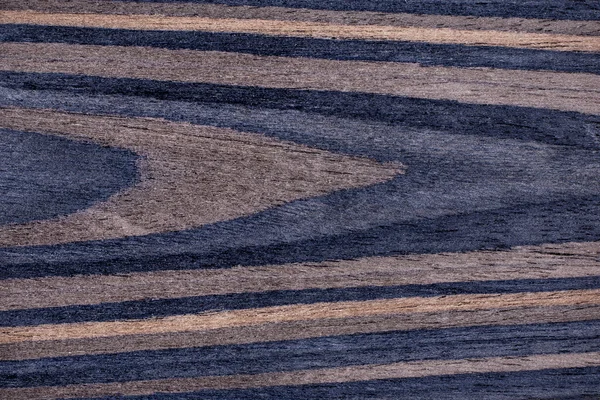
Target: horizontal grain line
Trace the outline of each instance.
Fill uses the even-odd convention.
[[[598,304],[600,300],[600,290],[581,290],[493,295],[458,295],[424,298],[420,297],[352,302],[317,303],[306,305],[293,305],[176,316],[162,318],[107,322],[91,322],[67,324],[52,324],[27,327],[0,328],[0,344],[20,343],[21,342],[120,336],[125,335],[152,334],[163,334],[169,332],[207,331],[217,329],[286,322],[373,316],[430,312],[446,312],[466,310],[480,310],[507,307],[523,307],[577,305],[581,306]]]
[[[257,19],[212,18],[198,17],[178,17],[147,15],[87,14],[57,14],[28,11],[1,11],[0,16],[0,24],[27,24],[57,26],[86,27],[121,29],[183,31],[245,33],[276,36],[393,41],[407,41],[443,44],[458,44],[476,46],[492,46],[563,51],[600,52],[600,39],[595,37],[541,33],[508,32],[483,30],[479,31],[443,28],[406,27],[373,25],[346,25],[316,22]]]
[[[78,0],[66,2],[58,0],[30,0],[25,3],[19,0],[4,0],[0,6],[0,10],[23,11],[33,11],[51,13],[141,14],[180,17],[229,18],[316,22],[346,25],[378,25],[431,28],[448,28],[470,30],[490,30],[582,35],[600,35],[600,22],[592,20],[580,20],[576,21],[527,18],[477,17],[454,15],[435,15],[400,13],[384,13],[368,11],[337,11],[301,8],[240,6],[229,6],[215,3],[207,4],[189,2],[177,4],[137,2]]]
[[[122,395],[151,395],[158,392],[165,393],[182,393],[213,389],[256,388],[279,386],[292,386],[352,382],[385,379],[401,379],[434,376],[486,373],[498,373],[591,367],[600,365],[600,351],[586,353],[554,354],[513,357],[497,357],[448,360],[431,360],[400,362],[397,363],[295,371],[291,372],[278,372],[248,375],[215,376],[195,378],[177,378],[98,384],[89,384],[27,388],[0,389],[0,395],[6,398],[46,399]]]
[[[211,51],[173,50],[153,48],[26,43],[0,43],[0,50],[5,56],[0,62],[0,70],[23,72],[70,73],[103,77],[150,79],[160,81],[189,82],[310,90],[372,93],[430,99],[443,99],[475,104],[513,105],[600,114],[600,76],[595,74],[443,67],[426,67],[410,63],[347,61],[261,56]]]

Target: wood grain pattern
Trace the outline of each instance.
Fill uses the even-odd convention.
[[[517,332],[527,332],[530,326],[547,323],[554,324],[577,321],[592,323],[596,321],[600,308],[597,304],[590,306],[576,304],[572,306],[519,307],[515,308],[504,307],[495,309],[428,313],[422,312],[351,318],[308,320],[218,329],[206,331],[172,332],[165,334],[146,334],[105,337],[96,336],[89,339],[25,341],[0,345],[0,359],[4,361],[33,360],[51,357],[61,357],[95,355],[105,355],[112,357],[122,353],[128,355],[141,351],[166,350],[210,347],[236,344],[261,343],[268,345],[273,342],[289,343],[289,341],[323,337],[335,337],[343,335],[370,334],[380,332],[395,332],[433,330],[439,329],[443,341],[445,336],[443,329],[448,329],[478,326],[516,326]]]
[[[42,13],[27,11],[5,11],[0,14],[0,23],[9,24],[17,23],[38,25],[88,27],[119,29],[198,31],[244,33],[278,36],[370,40],[427,42],[432,43],[494,46],[562,51],[599,52],[600,42],[597,38],[584,36],[541,33],[530,33],[483,30],[478,31],[444,28],[402,27],[379,25],[344,25],[320,22],[290,21],[283,21],[263,19],[247,19],[151,16],[145,15],[65,14]]]
[[[92,140],[103,145],[129,149],[144,157],[138,168],[143,172],[139,183],[130,189],[82,212],[57,219],[0,228],[0,246],[26,246],[96,240],[180,230],[251,214],[285,202],[351,187],[374,184],[391,178],[402,171],[399,165],[378,166],[368,160],[346,158],[230,130],[171,123],[146,119],[128,119],[90,116],[24,109],[0,109],[1,126],[24,131],[36,131],[70,138]],[[294,191],[286,190],[289,182],[294,182]],[[248,153],[255,156],[242,160]],[[231,199],[229,205],[224,199]]]
[[[535,71],[515,71],[434,67],[425,68],[415,64],[318,60],[298,58],[260,57],[236,53],[187,51],[124,47],[46,44],[1,43],[0,49],[6,57],[0,61],[0,70],[46,73],[73,73],[105,77],[133,78],[185,82],[201,82],[225,85],[247,85],[271,88],[285,88],[375,93],[431,99],[447,99],[478,104],[501,104],[548,108],[600,115],[600,77],[592,74],[570,74]],[[152,58],[153,64],[146,63]]]
[[[446,399],[595,398],[600,394],[600,178],[600,28],[598,8],[588,2],[470,0],[351,0],[198,0],[188,1],[5,0],[0,6],[0,290],[0,399],[102,398],[209,399],[442,398]]]
[[[32,399],[63,398],[76,398],[82,396],[107,396],[120,394],[124,392],[130,395],[149,395],[158,392],[181,393],[212,389],[246,388],[270,386],[299,385],[356,381],[371,379],[389,379],[458,374],[536,370],[543,366],[548,369],[555,368],[572,368],[600,365],[600,353],[585,353],[581,354],[543,355],[516,358],[512,357],[481,359],[444,361],[424,361],[339,369],[326,369],[292,373],[277,373],[257,375],[144,381],[115,384],[78,385],[59,387],[43,387],[32,389],[3,389],[1,394],[9,399],[26,397]]]
[[[270,20],[316,22],[349,25],[356,24],[432,28],[444,28],[474,30],[487,30],[598,36],[600,32],[600,24],[597,20],[585,21],[554,20],[548,19],[483,17],[475,18],[471,16],[449,15],[435,15],[400,13],[387,13],[363,11],[334,11],[305,8],[238,6],[228,6],[220,4],[186,2],[178,3],[163,3],[79,0],[75,1],[39,0],[29,0],[25,2],[17,0],[5,0],[0,6],[0,10],[13,11],[30,11],[54,13],[105,14],[129,15],[133,16],[144,15],[186,17],[197,16],[207,18],[263,19]]]
[[[226,270],[195,270],[148,272],[113,275],[95,275],[64,277],[49,277],[34,279],[13,279],[0,281],[0,289],[4,295],[0,299],[0,311],[33,308],[96,304],[148,299],[159,299],[217,295],[248,292],[255,292],[258,287],[265,291],[270,291],[359,287],[379,287],[405,285],[424,285],[445,282],[479,282],[516,279],[541,279],[587,277],[596,276],[600,266],[594,255],[586,252],[582,246],[564,245],[557,248],[529,247],[499,252],[448,253],[438,255],[399,256],[393,257],[372,257],[354,260],[343,260],[335,262],[304,263],[258,267],[239,267]],[[76,292],[69,292],[69,287],[78,287]],[[591,251],[595,244],[587,244]]]
[[[417,298],[386,300],[376,300],[364,302],[343,302],[296,306],[286,306],[263,309],[235,311],[204,315],[188,315],[164,318],[154,321],[148,320],[105,323],[96,323],[45,325],[31,327],[3,328],[0,332],[0,344],[16,343],[26,341],[76,339],[130,335],[144,333],[151,334],[209,330],[222,328],[283,322],[360,317],[418,312],[444,312],[498,308],[574,305],[584,306],[594,304],[600,294],[599,290],[583,291],[551,292],[540,294],[494,295],[465,296],[459,295],[440,298]]]

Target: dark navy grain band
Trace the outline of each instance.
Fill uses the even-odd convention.
[[[467,15],[483,17],[489,16],[498,17],[540,18],[553,19],[586,20],[600,20],[600,11],[593,0],[586,0],[566,3],[560,0],[537,0],[525,2],[509,0],[487,0],[483,1],[463,0],[406,0],[402,1],[390,0],[371,1],[367,0],[354,0],[350,2],[346,0],[332,0],[325,2],[317,0],[190,0],[194,3],[210,3],[234,6],[268,6],[334,10],[345,11],[349,10],[364,11],[373,11],[389,13],[405,13],[447,15]],[[139,0],[145,2],[167,3],[177,2],[181,0]]]
[[[0,104],[50,108],[50,98],[55,97],[54,107],[68,111],[155,117],[187,122],[263,132],[272,135],[276,133],[285,139],[349,154],[366,155],[382,160],[387,159],[372,151],[368,153],[351,148],[334,148],[329,142],[325,132],[301,139],[299,133],[282,136],[295,127],[271,127],[272,134],[266,128],[272,124],[261,123],[262,118],[270,117],[261,109],[298,111],[324,116],[376,122],[413,129],[423,129],[467,135],[482,135],[502,139],[532,140],[554,145],[579,146],[585,148],[600,148],[598,141],[600,116],[571,112],[512,106],[467,104],[449,100],[422,99],[376,94],[265,88],[121,78],[105,78],[88,76],[46,73],[24,73],[0,71],[0,88],[38,91],[28,96],[31,100],[11,103],[11,98],[0,99]],[[86,99],[80,95],[125,95],[120,100],[96,98]],[[244,117],[237,115],[241,107],[248,107],[261,118],[253,116]],[[42,93],[50,91],[76,93],[76,97],[65,97],[57,93],[51,93],[44,97]],[[201,105],[219,107],[220,111],[202,108],[197,108]],[[191,104],[174,104],[169,108],[170,101],[195,103]],[[425,112],[428,118],[422,118],[418,112]],[[364,140],[357,140],[352,144],[360,145]],[[161,106],[150,100],[161,100]],[[294,115],[285,115],[286,121]]]
[[[0,195],[0,202],[2,210],[0,214],[0,225],[12,223],[22,223],[35,220],[52,218],[68,214],[105,200],[110,196],[133,185],[137,180],[136,155],[126,150],[103,147],[93,143],[77,142],[53,136],[29,132],[20,132],[4,129],[0,129]]]
[[[336,336],[277,342],[132,352],[115,354],[65,357],[17,361],[0,362],[0,381],[3,387],[55,386],[88,383],[102,383],[174,378],[244,374],[256,374],[270,372],[340,367],[356,365],[383,364],[419,360],[447,360],[492,357],[515,357],[539,354],[600,352],[600,342],[596,339],[600,333],[600,321],[583,322],[422,330]]]
[[[0,326],[16,326],[81,322],[92,321],[112,321],[122,319],[133,319],[150,318],[218,311],[267,307],[296,304],[310,304],[322,302],[359,301],[419,296],[424,297],[465,294],[474,294],[536,292],[600,289],[600,276],[595,276],[575,278],[533,279],[493,281],[450,282],[425,285],[416,285],[344,288],[292,290],[271,291],[177,298],[145,300],[45,308],[35,308],[22,310],[0,311]]]
[[[546,369],[534,371],[468,374],[416,378],[388,379],[343,383],[335,383],[314,385],[281,386],[233,390],[210,390],[188,393],[159,393],[151,395],[121,397],[128,400],[188,400],[200,398],[204,400],[257,399],[317,399],[332,398],[353,400],[366,399],[407,399],[428,400],[433,397],[451,400],[475,400],[483,398],[487,400],[513,400],[517,398],[526,398],[540,400],[549,400],[548,394],[553,393],[551,399],[570,400],[595,400],[600,390],[600,385],[596,379],[600,372],[599,367],[555,369]],[[107,400],[116,398],[112,397],[94,398],[98,400]]]
[[[171,49],[188,49],[206,51],[226,51],[266,56],[305,57],[338,60],[357,60],[418,63],[425,65],[435,65],[459,67],[481,67],[526,70],[542,70],[600,74],[600,67],[595,53],[587,53],[476,46],[406,42],[319,39],[305,38],[277,37],[238,33],[193,32],[169,31],[144,31],[116,29],[65,27],[26,25],[0,25],[0,41],[9,42],[63,43],[76,44],[123,46],[144,46]]]
[[[574,113],[505,106],[467,105],[456,102],[349,93],[250,88],[123,79],[106,79],[48,74],[23,74],[3,73],[3,85],[13,91],[2,104],[61,108],[69,111],[157,117],[232,128],[264,134],[336,152],[369,157],[381,161],[399,161],[408,166],[407,173],[389,182],[367,188],[347,190],[315,199],[298,201],[252,216],[182,232],[106,241],[33,248],[14,248],[0,252],[6,266],[2,273],[4,278],[152,270],[159,269],[208,268],[285,262],[316,261],[326,259],[443,251],[463,251],[537,243],[596,240],[600,238],[594,166],[598,164],[595,154],[598,117]],[[328,237],[316,239],[304,237],[302,225],[311,225],[304,212],[314,206],[345,209],[363,201],[374,202],[399,220],[387,220],[385,226],[342,231],[335,223],[337,212],[332,213]],[[548,185],[549,194],[541,197],[529,192],[520,192],[517,197],[494,198],[478,205],[451,200],[462,184],[475,195],[484,187],[471,189],[473,180],[508,187],[518,182],[532,184],[527,169],[537,168],[538,189]],[[535,147],[516,145],[528,141],[546,145],[557,156],[542,163],[533,162],[538,151]],[[281,242],[277,227],[284,221],[295,228],[296,235]],[[428,207],[432,212],[426,220],[406,206],[414,201]],[[446,207],[445,200],[460,214],[435,216],[435,207]],[[116,95],[126,93],[137,96],[80,98],[84,93]],[[486,155],[508,146],[513,148],[499,159]],[[256,107],[248,117],[239,112],[245,106]],[[33,95],[20,89],[44,89]],[[325,122],[337,128],[325,131],[321,128]],[[475,136],[490,142],[476,144]],[[79,262],[81,252],[86,254],[86,262]],[[560,194],[568,186],[572,188],[570,194]],[[370,125],[361,124],[357,119],[372,121]],[[319,223],[325,228],[327,220],[320,217]],[[160,244],[173,238],[177,244]],[[51,248],[52,258],[42,255]],[[159,104],[150,100],[158,97],[163,99]],[[62,93],[45,91],[63,88]],[[568,178],[573,172],[578,174],[577,179]],[[428,119],[419,117],[427,110]],[[186,102],[172,102],[165,99],[182,100]],[[223,101],[235,104],[224,107]],[[476,154],[487,147],[487,153]]]

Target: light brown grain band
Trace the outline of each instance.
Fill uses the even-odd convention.
[[[332,262],[287,264],[261,267],[240,267],[216,270],[183,270],[148,272],[113,275],[97,275],[66,277],[45,277],[33,279],[13,279],[0,281],[0,310],[4,310],[98,304],[105,302],[118,302],[135,300],[217,295],[236,293],[281,290],[292,290],[430,284],[445,282],[463,282],[524,279],[547,279],[598,276],[600,268],[596,255],[600,246],[596,243],[554,245],[549,248],[534,246],[515,249],[509,251],[457,253],[387,257],[373,257]],[[585,246],[591,253],[576,252]],[[77,287],[77,291],[71,291],[71,287]]]
[[[123,15],[139,14],[180,17],[188,17],[193,16],[217,19],[251,19],[314,22],[341,25],[374,25],[429,28],[446,28],[462,30],[489,30],[576,35],[600,35],[600,21],[581,21],[513,18],[460,16],[411,14],[405,13],[386,13],[362,11],[338,11],[276,7],[232,6],[186,2],[174,3],[130,2],[112,1],[76,0],[66,2],[61,0],[4,0],[0,5],[0,10],[25,11],[33,11],[53,13],[119,14]]]
[[[349,61],[259,56],[246,54],[151,48],[30,43],[0,43],[0,70],[9,71],[79,74],[112,78],[134,78],[183,82],[195,82],[275,88],[373,93],[431,99],[445,99],[477,104],[498,104],[555,109],[600,115],[600,75],[538,71],[504,70],[481,68],[429,67],[408,63]]]
[[[279,341],[313,338],[331,336],[392,331],[406,331],[420,329],[437,329],[489,325],[505,326],[510,325],[571,322],[596,320],[600,319],[600,305],[586,305],[525,307],[426,313],[421,312],[360,317],[286,322],[229,328],[223,328],[207,331],[180,332],[161,334],[146,334],[82,339],[33,341],[5,344],[0,344],[0,360],[13,360],[95,354],[119,353],[144,350],[154,350]]]
[[[295,21],[284,21],[264,19],[246,19],[191,17],[178,17],[143,15],[89,14],[58,14],[27,11],[2,11],[0,15],[0,24],[29,24],[40,25],[145,30],[222,32],[255,34],[275,36],[346,39],[384,41],[406,41],[442,44],[457,44],[475,46],[494,46],[562,51],[600,52],[600,38],[594,37],[540,33],[492,31],[484,30],[475,31],[443,28],[406,27],[375,25],[345,25],[317,22]]]
[[[26,398],[31,399],[45,399],[123,395],[151,395],[155,393],[182,393],[213,389],[235,389],[283,386],[313,385],[318,384],[354,382],[383,379],[397,379],[447,375],[531,371],[560,368],[578,368],[600,366],[600,352],[551,354],[510,357],[496,357],[453,360],[425,360],[401,362],[390,364],[361,365],[333,368],[326,368],[284,372],[278,372],[247,375],[214,376],[194,378],[181,378],[111,383],[70,385],[66,386],[6,389],[0,389],[0,397],[8,399]]]
[[[381,164],[365,158],[350,157],[266,137],[227,129],[171,122],[155,119],[99,116],[30,109],[0,108],[0,127],[51,134],[79,140],[91,140],[104,145],[129,149],[143,156],[140,167],[141,175],[140,182],[127,191],[114,195],[106,201],[71,215],[49,220],[0,227],[0,246],[20,246],[65,243],[75,241],[96,240],[179,230],[251,214],[292,200],[325,194],[332,191],[378,183],[392,178],[402,171],[399,164]]]
[[[33,341],[79,339],[146,334],[160,334],[193,331],[205,331],[217,329],[296,321],[304,321],[415,313],[434,312],[445,312],[502,308],[580,305],[578,306],[595,305],[600,302],[600,289],[531,293],[468,295],[399,298],[395,299],[290,305],[199,314],[172,316],[156,319],[148,319],[105,322],[93,322],[62,324],[52,324],[32,326],[0,328],[0,344],[6,344]]]

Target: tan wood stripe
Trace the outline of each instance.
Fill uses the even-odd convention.
[[[381,379],[395,379],[464,374],[528,371],[563,368],[578,368],[600,366],[600,352],[552,354],[522,356],[478,358],[451,360],[425,360],[401,362],[390,364],[358,365],[345,367],[313,369],[287,372],[278,372],[246,375],[215,376],[192,378],[178,378],[98,384],[86,384],[51,387],[0,389],[0,397],[8,399],[26,398],[31,399],[45,399],[121,395],[150,395],[156,393],[182,393],[214,389],[254,388],[290,385],[294,386],[333,383],[356,382]]]
[[[419,329],[437,329],[489,325],[505,326],[509,325],[587,321],[600,319],[600,304],[590,305],[577,304],[568,306],[508,307],[484,310],[445,311],[432,313],[418,312],[403,314],[391,314],[361,317],[326,319],[284,322],[228,328],[222,328],[206,331],[172,332],[161,334],[146,334],[78,339],[33,341],[4,344],[0,344],[0,360],[14,360],[94,354],[119,353],[144,350],[153,350],[278,341],[303,339],[329,336],[392,331],[405,331]]]
[[[270,20],[264,19],[242,19],[222,18],[218,19],[199,17],[178,17],[143,15],[89,14],[57,14],[28,11],[2,11],[0,15],[0,24],[27,24],[145,30],[165,30],[246,33],[276,36],[370,40],[427,42],[429,43],[495,46],[563,51],[600,52],[600,38],[583,36],[535,33],[492,31],[482,30],[478,31],[443,28],[405,27],[376,25],[344,25],[318,22]]]
[[[581,21],[488,17],[428,15],[401,13],[388,13],[357,11],[338,11],[274,7],[230,6],[217,4],[181,3],[159,3],[135,2],[79,0],[66,1],[60,0],[4,0],[0,5],[0,10],[25,11],[33,11],[53,13],[68,13],[140,14],[189,17],[251,19],[313,22],[342,25],[374,25],[431,28],[447,28],[463,30],[484,30],[513,31],[575,35],[600,35],[600,21]]]
[[[578,243],[549,246],[532,246],[497,252],[444,253],[440,254],[387,257],[371,257],[354,260],[344,260],[333,262],[288,264],[259,267],[240,267],[218,270],[183,270],[148,272],[111,275],[98,275],[67,277],[46,277],[31,279],[12,279],[0,281],[0,310],[12,310],[32,308],[95,304],[136,300],[216,295],[276,290],[299,290],[317,288],[345,288],[367,286],[383,286],[501,280],[568,278],[600,275],[600,245],[596,243]],[[70,289],[77,286],[76,292]]]
[[[498,104],[548,108],[600,115],[600,75],[537,71],[501,70],[481,68],[426,67],[410,63],[350,61],[256,56],[247,54],[149,48],[29,43],[0,43],[0,70],[28,72],[48,72],[90,75],[104,77],[123,77],[183,82],[197,82],[277,88],[362,92],[432,99],[446,99],[478,104]]]
[[[173,316],[163,318],[106,322],[93,322],[0,328],[0,344],[17,343],[27,341],[77,339],[145,334],[157,334],[175,332],[197,331],[295,321],[360,317],[421,312],[446,312],[466,310],[478,310],[508,307],[526,307],[572,305],[594,305],[600,303],[600,289],[533,293],[438,296],[423,298],[419,297],[349,302],[318,303],[305,305],[291,305],[200,314]]]
[[[141,181],[133,187],[85,210],[63,217],[17,225],[0,226],[0,246],[44,245],[89,240],[97,240],[180,230],[251,214],[289,201],[323,194],[342,189],[378,183],[392,178],[402,171],[400,164],[381,164],[369,159],[340,155],[266,137],[227,129],[170,122],[158,119],[99,116],[30,109],[0,108],[0,127],[51,134],[79,140],[92,140],[103,145],[126,148],[144,156],[140,163]]]

